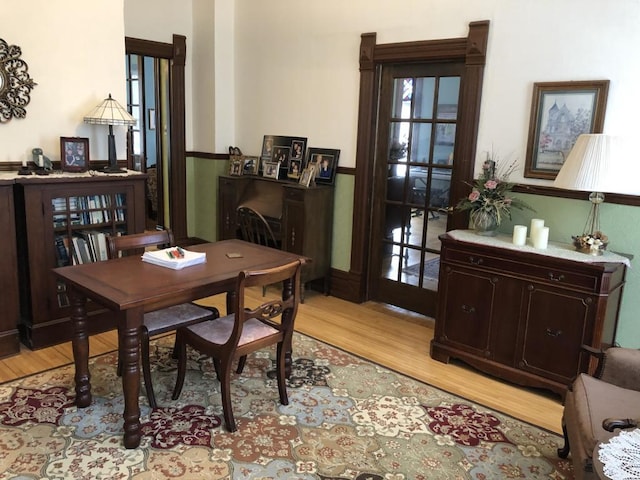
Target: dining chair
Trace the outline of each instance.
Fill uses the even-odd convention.
[[[185,379],[187,359],[187,344],[212,358],[220,385],[225,426],[230,433],[237,430],[232,409],[230,389],[232,361],[240,359],[236,373],[240,374],[244,365],[243,359],[247,354],[271,345],[277,344],[276,372],[280,402],[284,405],[288,405],[288,399],[285,380],[285,358],[287,347],[291,342],[299,302],[300,288],[300,261],[296,260],[283,266],[262,270],[240,272],[237,278],[234,312],[213,322],[205,322],[181,328],[177,331],[176,345],[178,352],[178,374],[172,399],[179,398]],[[284,285],[282,298],[264,303],[253,309],[245,307],[245,289],[251,287],[271,284],[282,281]]]
[[[220,317],[217,308],[200,306],[193,303],[184,303],[145,313],[140,333],[141,360],[146,391],[149,404],[153,409],[158,408],[153,388],[151,376],[149,346],[150,337],[169,332],[190,325]],[[171,230],[163,230],[128,235],[107,237],[108,257],[112,259],[125,255],[142,255],[145,249],[170,247],[174,245],[174,238]],[[119,355],[118,362],[118,375],[121,375],[122,363]],[[174,359],[177,352],[174,344]]]
[[[252,243],[274,248],[281,249],[281,242],[272,227],[262,214],[250,207],[246,206],[239,206],[237,209],[237,221],[240,228],[242,239]],[[263,285],[263,297],[266,293],[267,285]]]

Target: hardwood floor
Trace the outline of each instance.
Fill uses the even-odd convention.
[[[544,391],[519,387],[483,374],[461,363],[455,362],[444,364],[431,359],[429,355],[429,343],[433,335],[433,320],[389,305],[372,302],[355,304],[309,290],[306,294],[305,304],[301,304],[296,322],[296,330],[444,390],[554,432],[561,433],[562,403],[558,396]],[[70,342],[53,347],[32,351],[23,346],[20,354],[0,360],[0,383],[72,362],[73,356]],[[117,349],[117,337],[114,331],[90,337],[90,355],[96,355]],[[202,303],[216,306],[224,312],[224,296],[206,298]],[[253,292],[256,301],[262,301],[261,290]],[[266,295],[277,295],[277,290],[272,286]]]

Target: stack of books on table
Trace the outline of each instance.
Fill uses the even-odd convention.
[[[200,264],[206,262],[206,254],[201,252],[196,252],[188,251],[179,247],[170,247],[164,249],[153,251],[146,251],[142,256],[142,261],[169,268],[178,270],[190,266]]]

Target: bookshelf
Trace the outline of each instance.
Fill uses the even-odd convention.
[[[55,279],[50,270],[56,267],[106,260],[107,256],[106,241],[107,236],[142,232],[144,228],[144,194],[146,175],[131,172],[125,175],[110,175],[64,174],[46,177],[17,178],[15,187],[16,223],[18,234],[18,252],[20,299],[20,320],[19,329],[21,341],[30,348],[39,348],[67,341],[71,338],[70,307],[65,284]],[[114,328],[116,319],[98,304],[91,304],[87,307],[90,314],[90,329],[92,333]]]

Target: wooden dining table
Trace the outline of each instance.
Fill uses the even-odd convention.
[[[226,305],[229,313],[233,309],[236,281],[239,272],[277,267],[298,259],[304,262],[305,258],[295,254],[234,239],[191,246],[187,250],[206,253],[206,262],[176,270],[144,262],[137,255],[99,262],[55,268],[52,273],[66,284],[71,306],[71,319],[73,326],[72,344],[75,367],[75,378],[76,404],[80,409],[89,406],[92,400],[89,366],[89,325],[91,320],[86,307],[88,298],[110,310],[117,316],[119,353],[122,363],[122,380],[124,399],[124,447],[137,449],[141,440],[140,409],[138,400],[140,387],[139,333],[144,313],[166,307],[222,293],[227,293]],[[287,286],[283,292],[285,297],[291,294],[291,286]],[[290,363],[291,348],[290,344],[287,349]]]

